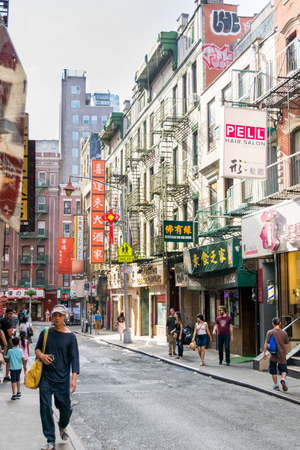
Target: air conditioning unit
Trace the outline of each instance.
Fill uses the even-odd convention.
[[[188,98],[189,105],[191,105],[195,106],[200,100],[200,96],[198,94],[194,93],[193,93],[189,95],[189,100]]]
[[[213,136],[214,140],[219,139],[220,139],[220,126],[217,126],[213,128]]]
[[[193,175],[197,174],[199,172],[199,168],[198,165],[195,165],[191,167],[191,171]]]

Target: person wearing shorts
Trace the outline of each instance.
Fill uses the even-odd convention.
[[[95,316],[94,320],[95,326],[95,334],[100,334],[100,332],[102,324],[102,317],[99,310],[98,310],[96,315]]]
[[[25,369],[26,368],[24,356],[22,349],[19,348],[19,338],[15,336],[12,340],[13,349],[9,349],[6,358],[7,362],[10,362],[10,374],[12,390],[12,395],[11,399],[14,400],[21,398],[20,385],[20,378],[22,367]],[[16,391],[16,383],[17,385],[17,394]]]
[[[197,337],[197,342],[196,342],[200,359],[200,366],[203,366],[204,364],[205,349],[208,344],[208,340],[209,338],[211,342],[212,341],[212,337],[209,330],[207,322],[205,322],[202,314],[198,314],[197,317],[197,321],[195,325],[194,333],[192,341],[195,342],[196,335]]]
[[[282,386],[283,391],[285,392],[289,389],[286,383],[286,377],[288,373],[286,356],[288,349],[289,338],[286,332],[280,329],[281,323],[279,317],[274,317],[272,321],[273,329],[268,331],[266,336],[266,340],[264,345],[263,358],[266,359],[267,346],[270,339],[273,333],[276,344],[276,355],[270,354],[269,363],[269,372],[272,377],[274,383],[273,390],[279,390],[279,386],[277,382],[277,368],[281,378],[280,382]]]

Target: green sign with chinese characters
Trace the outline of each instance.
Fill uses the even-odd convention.
[[[164,220],[164,242],[193,242],[193,221],[168,221]]]
[[[196,276],[202,276],[206,273],[227,269],[235,268],[239,266],[239,258],[241,254],[241,239],[232,238],[225,241],[204,246],[186,251],[184,255],[184,272]]]

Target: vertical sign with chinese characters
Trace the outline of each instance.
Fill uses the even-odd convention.
[[[105,182],[105,161],[99,160],[92,160],[92,201],[91,234],[91,264],[98,264],[104,262],[104,222],[102,218],[105,212],[105,185],[101,183],[101,182]],[[97,182],[97,180],[101,181]]]
[[[72,272],[73,249],[73,238],[68,237],[64,237],[62,238],[58,238],[58,273],[61,274],[71,274]]]
[[[220,167],[221,177],[231,178],[254,179],[267,179],[267,111],[223,106],[222,111],[223,119],[221,125],[221,142]]]
[[[83,216],[81,215],[82,216],[77,216],[77,261],[83,261]]]

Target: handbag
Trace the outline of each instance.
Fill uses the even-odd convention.
[[[43,362],[38,358],[36,358],[34,362],[28,371],[25,380],[25,386],[30,389],[37,389],[39,385],[40,380],[42,373],[43,366]],[[45,353],[47,337],[48,335],[49,328],[46,328],[44,335],[42,353]]]
[[[32,337],[34,334],[34,333],[31,328],[32,327],[28,327],[27,330],[27,335],[28,337]]]
[[[177,339],[178,335],[177,333],[173,333],[174,338]]]

